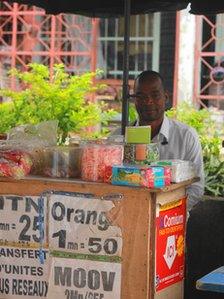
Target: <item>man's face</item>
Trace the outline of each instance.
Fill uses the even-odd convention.
[[[145,123],[160,119],[163,117],[165,109],[166,100],[168,96],[163,87],[160,78],[153,78],[153,77],[141,83],[137,82],[135,82],[134,90],[135,96],[135,105],[141,122]]]

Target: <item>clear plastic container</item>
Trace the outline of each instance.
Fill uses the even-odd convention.
[[[61,178],[81,178],[81,164],[82,148],[75,146],[56,146],[54,147],[48,148],[35,153],[35,155],[32,155],[34,161],[34,165],[33,169],[32,174],[50,177]]]
[[[98,182],[110,182],[112,175],[112,166],[122,164],[123,158],[123,144],[111,144],[107,141],[97,141],[97,143],[92,141],[93,142],[86,142],[82,144],[83,150],[81,168],[81,176],[83,180]]]

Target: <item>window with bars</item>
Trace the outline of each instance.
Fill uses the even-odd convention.
[[[129,53],[129,78],[132,79],[143,70],[151,69],[159,71],[159,52],[160,30],[160,13],[153,13],[155,14],[150,14],[131,16],[130,38]],[[98,63],[98,68],[103,69],[104,71],[104,77],[110,79],[122,79],[123,69],[123,47],[124,25],[124,18],[118,18],[116,19],[113,18],[109,19],[101,19],[99,28]]]

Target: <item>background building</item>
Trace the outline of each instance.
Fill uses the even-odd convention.
[[[124,18],[98,19],[91,19],[86,17],[74,15],[60,15],[54,16],[46,15],[44,11],[38,8],[4,2],[0,2],[0,87],[11,85],[14,89],[19,85],[14,79],[8,80],[6,71],[12,67],[24,69],[29,62],[37,62],[49,65],[52,71],[54,63],[64,63],[69,72],[78,74],[88,70],[102,69],[104,73],[100,79],[110,85],[108,91],[110,97],[121,98],[121,90],[123,66],[123,46]],[[188,14],[186,10],[177,13],[171,12],[131,16],[130,59],[130,86],[136,74],[146,69],[152,69],[160,72],[164,78],[166,86],[170,93],[170,102],[168,106],[176,105],[178,101],[186,100],[195,102],[200,106],[214,106],[223,110],[224,94],[224,67],[223,63],[224,51],[224,15],[210,16],[195,16]]]

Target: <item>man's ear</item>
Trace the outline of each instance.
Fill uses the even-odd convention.
[[[165,90],[165,103],[167,104],[169,101],[170,95],[168,90]]]
[[[170,101],[171,95],[169,91],[167,90],[165,90],[165,110],[167,110],[171,108],[172,108],[172,101]]]

